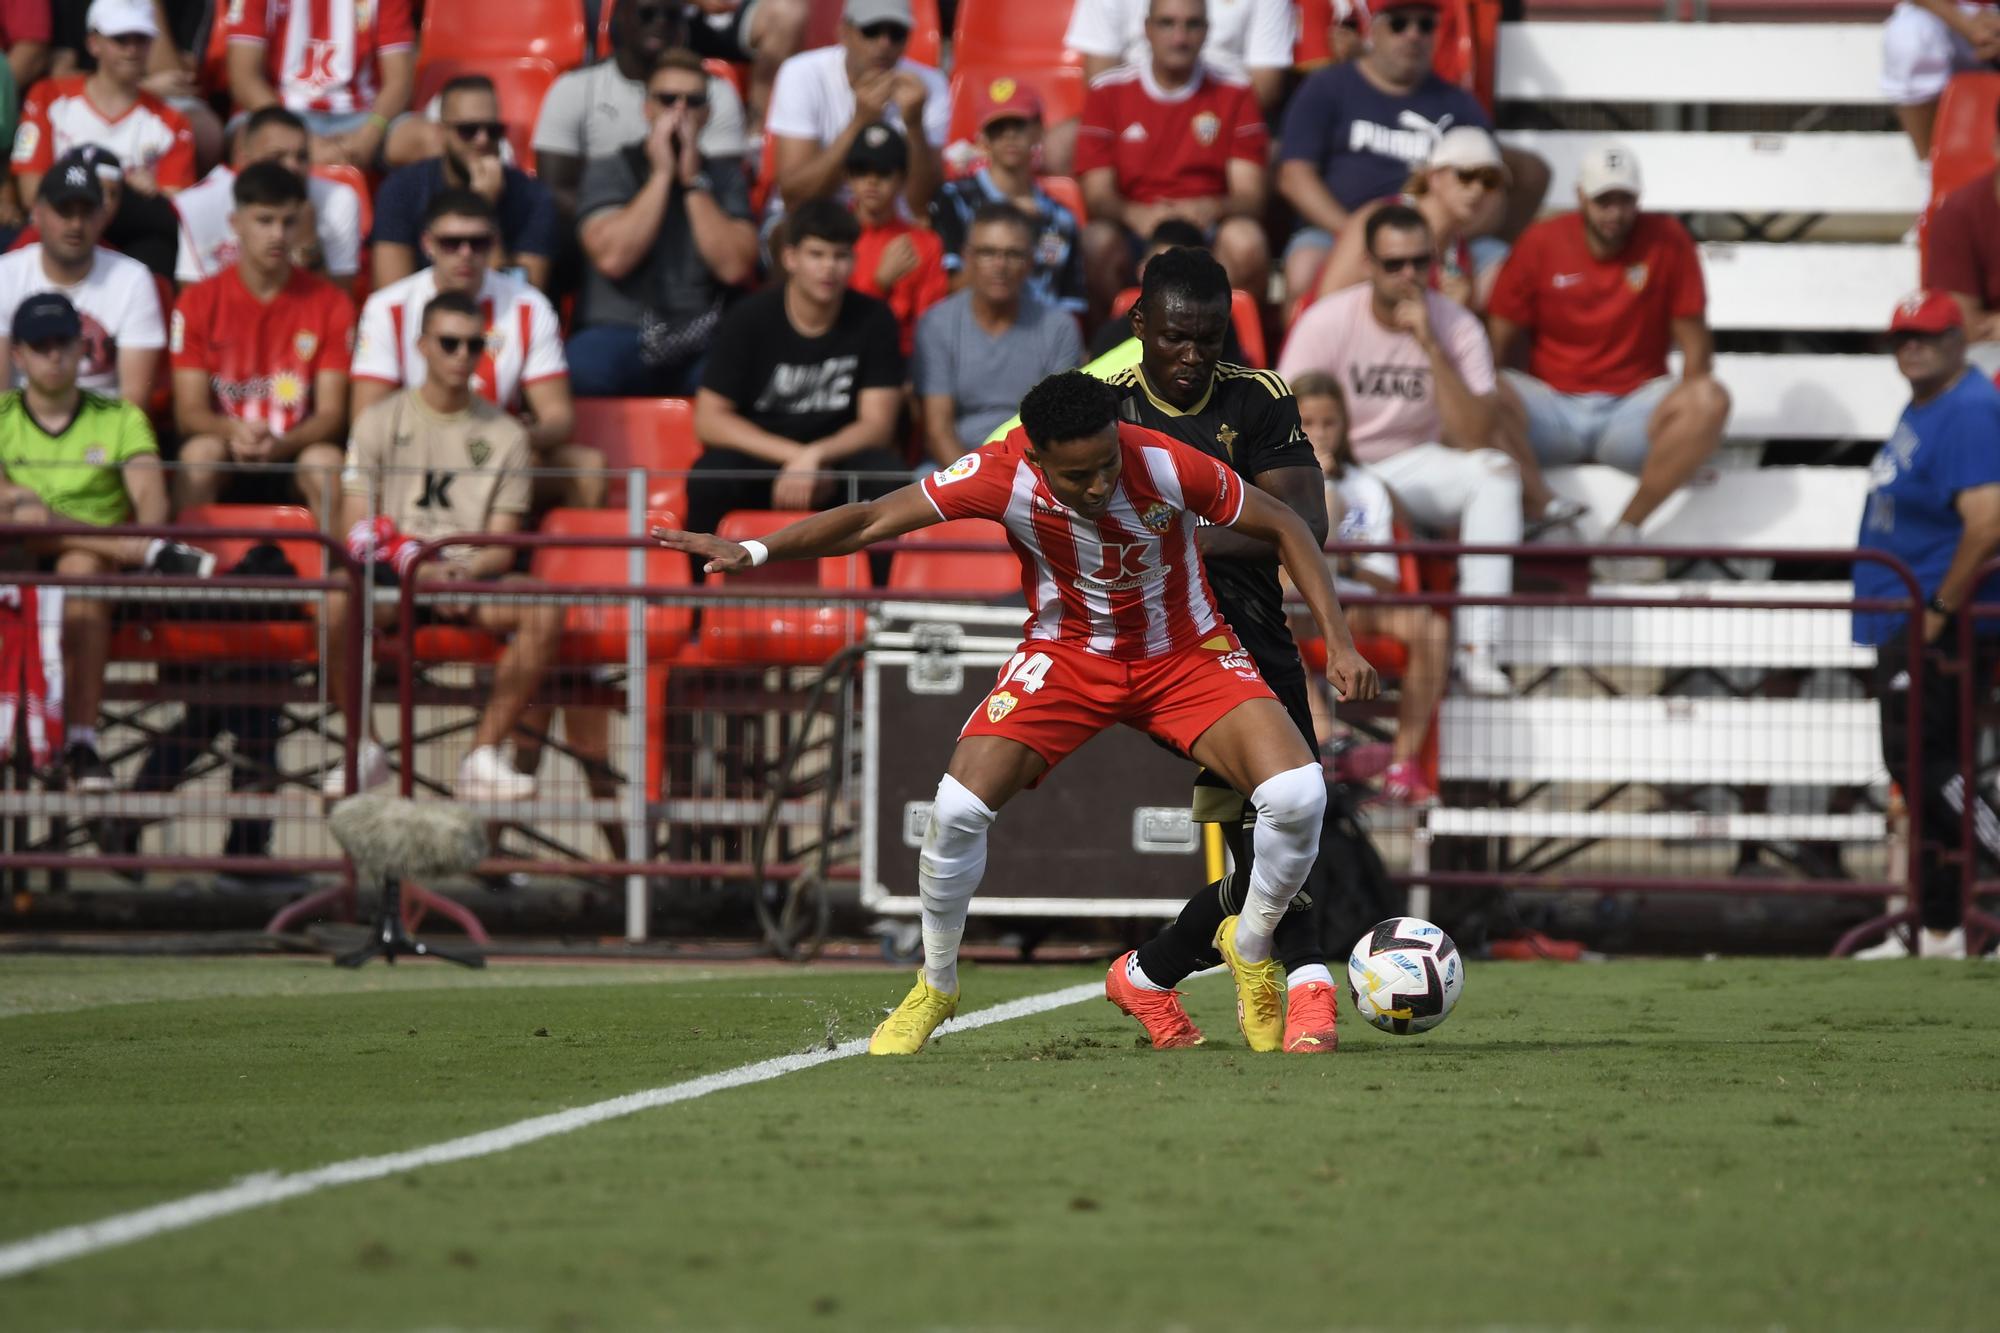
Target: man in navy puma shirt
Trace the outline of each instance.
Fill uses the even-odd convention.
[[[1279,191],[1299,214],[1302,225],[1285,252],[1284,273],[1291,296],[1310,291],[1333,240],[1352,211],[1371,201],[1400,193],[1413,170],[1428,160],[1439,137],[1455,126],[1469,124],[1492,130],[1490,117],[1470,92],[1437,76],[1432,69],[1439,19],[1438,0],[1369,0],[1370,17],[1364,51],[1353,61],[1332,66],[1309,77],[1290,101],[1282,124],[1277,181]],[[1502,147],[1512,177],[1501,234],[1510,237],[1535,216],[1550,179],[1547,166],[1537,155]]]

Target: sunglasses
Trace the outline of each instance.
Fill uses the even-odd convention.
[[[453,123],[450,127],[458,138],[467,142],[473,142],[483,137],[495,141],[505,137],[507,126],[505,121],[464,121]]]
[[[698,109],[708,105],[708,95],[704,92],[694,93],[654,92],[650,94],[653,103],[661,107],[671,109],[676,107],[685,106],[691,109]]]
[[[1407,270],[1420,273],[1430,270],[1435,258],[1429,254],[1403,257],[1376,257],[1374,262],[1380,266],[1385,273],[1396,274]]]
[[[1455,173],[1460,183],[1468,186],[1479,184],[1490,190],[1499,190],[1503,184],[1503,178],[1500,172],[1490,169],[1458,169]]]
[[[490,231],[473,234],[433,234],[430,240],[436,249],[449,253],[460,253],[489,250],[495,239]]]
[[[1413,28],[1420,35],[1429,36],[1435,33],[1438,21],[1434,14],[1411,14],[1399,12],[1392,12],[1384,17],[1390,32],[1401,35]]]
[[[865,39],[872,41],[888,41],[897,45],[907,41],[911,29],[901,24],[885,20],[862,26],[858,30]]]
[[[463,337],[444,335],[437,335],[436,340],[441,351],[448,356],[457,356],[462,350],[474,357],[482,356],[488,344],[488,339],[484,336]]]

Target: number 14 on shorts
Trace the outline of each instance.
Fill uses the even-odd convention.
[[[1054,660],[1046,653],[1017,652],[1006,663],[985,706],[989,722],[997,724],[1013,711],[1019,701],[1009,685],[1027,694],[1034,694],[1042,688]]]

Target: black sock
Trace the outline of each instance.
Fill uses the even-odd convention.
[[[1160,986],[1172,988],[1194,972],[1219,964],[1222,960],[1212,945],[1215,932],[1226,914],[1222,898],[1223,880],[1207,885],[1188,901],[1177,918],[1137,951],[1139,964],[1147,977]]]
[[[1328,887],[1316,865],[1302,889],[1311,899],[1310,905],[1302,907],[1295,903],[1279,922],[1274,937],[1274,954],[1284,966],[1288,974],[1301,967],[1326,962],[1322,928],[1322,917]]]

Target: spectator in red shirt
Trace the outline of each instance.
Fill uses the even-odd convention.
[[[50,0],[0,0],[0,50],[4,50],[16,89],[29,89],[44,76],[49,65],[52,28]]]
[[[304,496],[324,524],[337,494],[347,418],[348,381],[355,318],[345,294],[328,280],[293,265],[290,245],[307,193],[302,178],[273,162],[246,166],[234,182],[231,224],[238,238],[239,255],[233,267],[184,291],[177,302],[170,333],[176,423],[184,438],[179,452],[178,507],[214,501],[224,486],[221,464],[296,464],[290,487],[254,486],[259,502],[279,502],[292,488]],[[246,487],[230,487],[241,498]]]
[[[94,72],[44,80],[28,93],[13,146],[12,162],[23,198],[33,198],[40,178],[58,156],[85,144],[97,144],[114,152],[124,164],[127,186],[140,195],[172,194],[194,183],[197,155],[187,118],[142,86],[158,24],[149,0],[94,0],[89,10],[87,46],[98,66]]]
[[[917,320],[931,307],[950,294],[950,281],[943,262],[943,242],[935,231],[917,227],[900,215],[897,203],[906,183],[907,149],[905,138],[886,125],[876,124],[864,129],[845,159],[846,180],[854,214],[861,225],[851,285],[856,290],[885,301],[898,322],[905,359],[912,353]]]
[[[1965,317],[1967,341],[2000,341],[2000,170],[1988,172],[1948,193],[1929,221],[1924,247],[1922,285],[1926,290],[1947,292],[1958,302]]]
[[[1526,343],[1527,371],[1505,370],[1501,428],[1529,446],[1544,467],[1601,462],[1638,477],[1638,488],[1605,538],[1612,544],[1634,544],[1646,519],[1714,453],[1731,409],[1727,391],[1712,377],[1713,341],[1705,320],[1705,287],[1696,248],[1683,227],[1671,217],[1639,212],[1640,172],[1630,149],[1611,144],[1591,151],[1579,169],[1578,211],[1539,222],[1524,232],[1500,274],[1488,308],[1495,359],[1505,366],[1520,343]],[[1684,361],[1678,382],[1668,372],[1669,346],[1677,347]]]
[[[1090,219],[1083,237],[1087,281],[1094,311],[1106,310],[1115,292],[1131,283],[1140,245],[1161,220],[1179,216],[1203,228],[1235,288],[1264,296],[1270,256],[1260,221],[1267,197],[1268,130],[1247,80],[1220,75],[1198,58],[1208,27],[1204,0],[1152,0],[1145,23],[1150,60],[1109,70],[1090,83],[1078,135],[1076,165]]]
[[[384,166],[391,129],[409,108],[414,84],[415,36],[409,0],[376,0],[375,4],[306,3],[301,0],[231,0],[217,17],[225,26],[228,43],[227,75],[230,94],[240,111],[254,111],[279,102],[303,118],[314,136],[314,161],[379,170]],[[495,7],[495,22],[505,21],[504,7]]]

